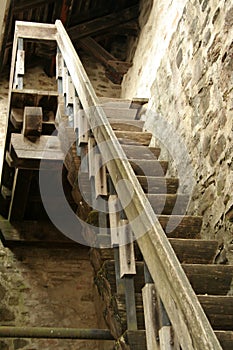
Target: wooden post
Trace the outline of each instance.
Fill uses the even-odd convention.
[[[102,164],[102,158],[101,154],[97,153],[96,152],[94,161],[95,171],[95,176],[94,174],[95,182],[95,186],[96,198],[99,196],[105,196],[108,194],[107,189],[107,181],[106,170],[106,166]]]
[[[9,210],[8,220],[10,221],[14,221],[23,220],[27,203],[28,195],[30,187],[33,172],[32,170],[20,169],[17,168],[15,171],[14,181],[13,184],[11,200]]]
[[[143,287],[142,292],[145,322],[146,334],[147,350],[159,350],[158,333],[158,325],[156,321],[156,292],[155,287],[153,283],[148,283]]]
[[[41,134],[42,130],[42,123],[43,115],[42,108],[40,107],[27,107],[27,105],[24,109],[23,126],[22,132],[25,137],[36,139],[34,138],[38,138]]]
[[[23,89],[23,76],[25,72],[25,66],[24,68],[25,62],[25,52],[23,49],[23,40],[22,38],[18,38],[18,43],[16,60],[15,67],[14,77],[14,81],[13,88],[16,89]]]
[[[8,30],[9,26],[9,18],[10,14],[11,0],[2,0],[1,2],[0,21],[0,63],[0,67],[4,66],[2,64],[4,60],[5,42],[5,36]]]
[[[62,80],[63,74],[63,69],[64,63],[62,55],[59,48],[57,48],[56,63],[56,76],[58,87],[58,93],[62,94],[63,92],[63,85]]]

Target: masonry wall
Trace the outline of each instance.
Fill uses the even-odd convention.
[[[195,181],[189,208],[189,213],[203,216],[202,236],[208,239],[218,239],[223,248],[220,263],[233,262],[233,196],[232,192],[233,174],[233,143],[232,139],[233,124],[233,92],[232,88],[233,76],[233,9],[231,0],[214,0],[166,1],[154,0],[151,15],[147,14],[148,1],[142,1],[142,12],[141,17],[142,31],[137,44],[134,59],[134,64],[125,77],[122,88],[122,97],[149,97],[148,110],[146,116],[147,121],[146,128],[158,134],[158,122],[165,127],[159,131],[163,134],[164,147],[166,143],[166,130],[173,130],[174,140],[181,144],[179,162],[173,166],[182,166],[183,152],[190,160],[188,165],[193,171]],[[170,147],[170,153],[176,152],[175,147]],[[167,133],[167,142],[171,134]]]
[[[60,249],[52,247],[42,248],[30,247],[4,248],[0,241],[0,326],[58,327],[85,328],[106,328],[99,305],[96,311],[96,303],[97,293],[94,286],[93,270],[89,260],[88,248],[84,249],[77,247]],[[0,350],[14,350],[18,349],[31,350],[50,350],[54,349],[61,350],[99,350],[109,350],[113,348],[113,342],[105,342],[70,340],[0,339]],[[120,87],[111,83],[105,78],[102,66],[97,65],[90,57],[84,56],[83,61],[98,95],[118,97],[120,92]],[[56,90],[56,81],[47,77],[41,67],[27,69],[24,88],[31,89]],[[8,87],[8,73],[6,72],[1,75],[0,84],[0,150],[3,154],[5,128],[7,115]]]

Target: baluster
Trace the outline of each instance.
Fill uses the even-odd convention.
[[[23,88],[23,78],[25,71],[25,52],[23,49],[23,39],[19,37],[18,42],[17,55],[16,60],[14,78],[13,89],[18,89],[22,90]]]

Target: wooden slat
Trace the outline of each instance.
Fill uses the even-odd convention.
[[[171,215],[173,216],[165,215],[160,215],[159,214],[158,219],[163,229],[168,237],[179,238],[198,238],[199,236],[202,224],[202,217]]]
[[[181,263],[190,264],[212,264],[216,255],[217,250],[218,246],[218,242],[214,241],[198,239],[182,239],[170,238],[169,240],[178,258]]]
[[[109,122],[111,126],[114,131],[137,131],[141,132],[143,130],[144,122],[144,121],[137,120],[119,119],[110,119]]]
[[[215,330],[232,330],[233,324],[233,296],[209,296],[203,295],[205,296],[198,296],[198,298],[212,326]]]
[[[109,213],[110,230],[111,234],[111,246],[114,247],[118,246],[119,245],[118,228],[120,218],[119,211],[119,200],[117,196],[117,195],[110,194],[108,201]]]
[[[145,321],[146,336],[147,350],[159,350],[158,337],[158,332],[159,326],[158,321],[156,317],[156,292],[155,287],[153,283],[149,283],[144,286],[142,290],[143,306]]]
[[[57,34],[56,26],[52,24],[46,24],[42,23],[30,22],[16,21],[16,32],[18,37],[23,38],[33,39],[44,40],[48,40],[53,41],[51,40],[56,40],[56,32]]]
[[[10,205],[9,209],[8,220],[11,221],[23,220],[28,198],[32,175],[32,170],[26,170],[16,169],[15,172]]]
[[[139,132],[121,131],[115,131],[115,134],[121,144],[126,145],[124,144],[133,145],[140,145],[147,146],[149,145],[151,140],[152,134],[148,132]]]
[[[149,147],[137,145],[122,145],[122,148],[129,159],[138,159],[136,158],[143,159],[147,160],[146,159],[150,160],[151,158],[154,159],[158,158],[160,154],[160,148]]]
[[[120,220],[118,229],[119,235],[119,249],[120,271],[120,278],[124,277],[128,275],[136,275],[135,257],[134,253],[133,236],[127,220]]]
[[[168,162],[166,161],[151,160],[131,159],[130,157],[129,161],[136,175],[146,176],[156,176],[161,177],[165,175],[167,171],[168,167]]]
[[[130,99],[111,98],[107,97],[101,97],[99,98],[100,104],[101,106],[115,108],[130,108],[132,100]]]
[[[158,177],[146,176],[137,176],[137,178],[142,187],[145,192],[146,193],[155,194],[164,193],[171,194],[175,194],[177,191],[179,183],[179,180],[175,178]]]
[[[166,194],[148,194],[146,195],[153,209],[156,214],[171,215],[171,214],[176,215],[181,215],[186,213],[187,206],[188,202],[188,199],[186,195]]]
[[[160,329],[159,333],[160,345],[160,350],[174,350],[172,338],[172,327],[170,326],[164,326]]]
[[[135,119],[137,111],[133,109],[129,109],[117,108],[107,107],[103,106],[104,111],[106,114],[108,118],[116,119],[129,120],[127,121],[132,120],[132,121]]]
[[[181,347],[185,349],[193,349],[220,350],[221,348],[217,339],[208,321],[188,280],[159,223],[154,212],[146,198],[128,162],[120,162],[119,159],[124,159],[124,154],[108,122],[106,115],[100,109],[95,115],[87,110],[91,107],[99,105],[98,99],[82,65],[72,44],[60,21],[56,21],[57,32],[57,42],[72,77],[76,89],[84,109],[87,113],[88,120],[98,144],[106,140],[108,144],[102,151],[103,159],[112,159],[111,163],[107,165],[114,187],[119,180],[124,179],[130,182],[135,191],[135,196],[128,207],[125,211],[127,217],[130,222],[134,233],[154,282],[178,337]],[[118,194],[121,201],[125,203],[125,197],[128,197],[128,191],[126,187],[125,190]],[[143,220],[133,220],[144,212]]]
[[[183,268],[190,281],[190,282],[194,289],[197,295],[198,294],[221,295],[225,295],[229,292],[232,280],[233,272],[233,265],[199,265],[197,264],[193,265],[189,265],[183,264]]]
[[[107,194],[107,184],[106,167],[103,163],[102,158],[100,154],[96,153],[95,156],[94,160],[95,164],[95,177],[94,175],[95,183],[95,192],[96,198],[101,195],[106,196]]]
[[[118,12],[98,18],[70,28],[68,31],[69,36],[74,40],[80,39],[83,37],[105,33],[112,28],[119,25],[119,24],[124,23],[138,17],[139,9],[138,11],[138,6],[134,6],[126,9],[122,11]]]
[[[223,350],[232,350],[233,346],[233,331],[215,331],[215,333],[217,337],[218,338]]]

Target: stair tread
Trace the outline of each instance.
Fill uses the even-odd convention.
[[[136,116],[137,112],[137,109],[124,108],[105,106],[107,105],[103,105],[102,107],[107,117],[111,119],[113,118],[116,119],[120,119],[124,120],[125,119],[134,120]]]
[[[140,132],[122,131],[115,131],[115,134],[121,144],[142,145],[147,146],[149,145],[151,140],[152,134],[148,132]]]
[[[161,177],[137,175],[137,178],[143,189],[146,193],[155,194],[166,194],[164,193],[172,194],[176,194],[179,184],[179,180],[176,178]]]
[[[159,157],[160,153],[160,148],[143,146],[139,145],[124,145],[123,143],[122,147],[128,159],[137,159],[138,156],[140,160],[141,159],[156,159]]]
[[[113,118],[108,120],[111,126],[114,131],[130,131],[141,132],[143,131],[144,121],[139,120],[119,119],[113,119]]]
[[[233,348],[233,331],[223,331],[215,330],[215,332],[214,332],[218,339],[223,349],[224,350],[232,350]]]
[[[167,171],[168,167],[168,163],[167,161],[159,160],[153,160],[145,159],[147,160],[135,159],[129,159],[129,163],[130,163],[136,175],[149,176],[157,176],[161,177],[165,175]]]
[[[166,234],[168,237],[179,238],[196,238],[199,236],[202,224],[202,217],[198,216],[180,215],[159,215],[158,218],[159,221]]]
[[[189,198],[187,195],[179,194],[148,194],[146,195],[152,207],[156,214],[163,214],[170,215],[172,214],[177,215],[181,215],[186,213]]]

